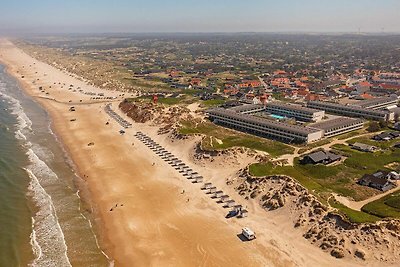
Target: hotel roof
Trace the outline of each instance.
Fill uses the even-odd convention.
[[[364,113],[369,112],[367,113],[381,115],[387,114],[387,112],[377,110],[373,110],[367,109],[357,106],[348,105],[344,105],[336,103],[323,101],[309,101],[307,105],[312,104],[319,104],[329,108],[334,108],[345,109],[349,110],[358,111]]]
[[[319,129],[295,125],[290,124],[262,118],[250,115],[242,114],[236,112],[231,110],[226,110],[220,108],[214,109],[207,111],[210,115],[216,115],[227,116],[233,119],[242,120],[246,122],[259,124],[266,127],[271,128],[276,128],[290,132],[296,133],[302,135],[306,135],[317,132],[322,131]]]
[[[257,109],[264,109],[264,107],[263,105],[251,104],[247,104],[238,106],[236,106],[228,109],[239,113],[240,113],[249,111]]]
[[[353,105],[358,106],[364,108],[368,108],[377,105],[382,104],[389,103],[393,101],[399,102],[397,101],[399,100],[395,97],[380,97],[382,98],[378,98],[367,100],[365,100],[355,104]]]
[[[343,117],[339,117],[331,120],[315,123],[310,125],[311,126],[314,128],[323,129],[321,130],[327,131],[340,127],[344,127],[350,125],[358,124],[360,123],[364,123],[364,120],[360,119],[347,118]]]
[[[291,110],[299,111],[300,112],[312,114],[317,112],[321,112],[321,110],[314,109],[297,105],[289,104],[281,102],[271,102],[267,104],[266,107],[270,106],[273,107],[278,107],[286,109]]]

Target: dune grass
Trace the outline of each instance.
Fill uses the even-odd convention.
[[[178,131],[182,134],[202,134],[206,136],[205,141],[203,144],[203,149],[212,151],[215,150],[222,150],[234,147],[243,147],[255,150],[267,152],[269,154],[273,157],[276,157],[285,154],[293,153],[294,149],[287,145],[280,142],[258,137],[243,133],[234,131],[208,122],[196,122],[192,121],[190,122],[186,121],[181,123],[182,125]]]

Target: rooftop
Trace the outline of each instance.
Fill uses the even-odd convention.
[[[311,127],[321,129],[325,131],[327,131],[331,130],[335,128],[342,127],[349,125],[352,125],[365,122],[361,119],[356,119],[343,117],[339,117],[334,119],[316,123],[310,125]]]
[[[273,107],[277,107],[286,109],[293,110],[305,113],[314,114],[312,113],[320,112],[320,110],[310,108],[301,106],[299,105],[289,104],[281,102],[275,101],[276,102],[271,102],[267,104],[267,108],[269,106]]]
[[[362,112],[366,112],[367,111],[372,114],[383,115],[388,113],[384,111],[375,110],[371,110],[367,109],[357,106],[349,105],[345,105],[337,103],[322,101],[309,101],[307,105],[312,104],[322,105],[326,107],[333,108],[337,108],[342,109],[344,108],[350,110]]]
[[[274,127],[292,132],[303,135],[307,135],[311,133],[319,132],[321,130],[315,128],[293,125],[287,123],[279,122],[249,115],[241,114],[231,110],[226,110],[219,108],[213,109],[208,111],[209,114],[227,116],[239,120],[243,120],[247,122],[259,124],[263,126],[270,127]]]
[[[367,108],[371,107],[375,105],[383,104],[394,101],[398,101],[397,97],[383,97],[379,98],[376,98],[368,100],[361,101],[360,103],[355,104],[355,106],[358,106],[363,108]]]
[[[244,105],[236,106],[228,109],[239,113],[250,111],[256,109],[263,109],[264,107],[263,105],[251,104],[246,104]]]

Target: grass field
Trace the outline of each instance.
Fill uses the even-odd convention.
[[[395,218],[400,218],[400,189],[399,191],[370,203],[362,207],[362,211],[380,217],[384,218],[388,217]]]
[[[349,208],[342,204],[337,202],[338,201],[329,201],[329,203],[332,207],[336,208],[339,212],[341,214],[347,217],[351,222],[356,223],[363,223],[368,222],[372,223],[380,220],[381,218],[362,211],[357,211]]]
[[[393,140],[387,141],[376,141],[366,137],[362,137],[358,138],[355,138],[348,141],[349,144],[352,144],[357,142],[375,146],[380,148],[383,149],[390,149],[394,145],[400,142],[400,139],[397,138]]]
[[[202,134],[208,136],[203,143],[203,149],[208,150],[221,150],[236,147],[244,147],[269,153],[271,156],[276,157],[285,154],[293,153],[294,149],[291,147],[283,143],[254,136],[238,132],[218,126],[209,122],[202,122],[197,124],[193,122],[182,122],[182,126],[179,130],[181,134]]]
[[[335,150],[347,156],[343,163],[335,166],[315,165],[304,165],[299,163],[299,159],[295,159],[294,166],[274,166],[272,162],[254,164],[249,167],[249,170],[252,175],[260,177],[270,175],[287,175],[295,179],[321,199],[326,199],[330,192],[334,192],[344,196],[353,198],[357,201],[362,200],[377,194],[377,190],[356,184],[356,181],[365,174],[375,172],[381,169],[386,169],[384,166],[394,162],[398,162],[400,157],[400,149],[389,149],[373,153],[369,153],[356,151],[345,145],[334,145]],[[368,222],[375,221],[380,218],[391,217],[400,218],[400,190],[398,195],[390,196],[376,201],[364,206],[361,212],[350,209],[338,203],[332,203],[332,205],[354,222]]]
[[[200,102],[205,106],[207,107],[218,106],[223,104],[227,101],[223,99],[213,99],[211,100],[207,100]]]

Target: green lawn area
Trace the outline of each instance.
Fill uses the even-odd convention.
[[[183,98],[173,98],[168,97],[164,98],[160,98],[158,99],[158,103],[169,105],[175,105],[183,102],[186,100]]]
[[[396,218],[400,218],[400,190],[392,194],[372,202],[362,207],[362,211],[380,217],[384,218],[387,217]]]
[[[347,143],[352,144],[357,142],[375,146],[380,148],[383,149],[389,149],[393,147],[393,145],[394,145],[400,142],[400,139],[398,138],[388,141],[377,141],[370,139],[372,138],[365,137],[361,137],[359,138],[355,138],[348,141],[347,142]]]
[[[271,163],[264,163],[254,164],[250,166],[250,173],[255,176],[262,176],[278,174],[291,176],[300,182],[304,186],[310,190],[314,191],[316,194],[334,192],[345,196],[354,198],[356,201],[365,199],[376,194],[376,190],[356,184],[356,181],[365,174],[372,173],[385,168],[384,166],[390,163],[398,161],[400,157],[400,149],[370,153],[360,152],[353,150],[347,146],[341,145],[336,145],[335,149],[348,157],[344,162],[338,165],[330,166],[306,164],[300,164],[299,159],[295,159],[294,166],[275,166]]]
[[[307,152],[307,151],[312,149],[318,147],[328,144],[332,142],[332,139],[330,138],[326,139],[324,139],[310,144],[306,145],[305,146],[300,148],[299,153],[301,154]]]
[[[336,136],[335,138],[341,140],[347,139],[355,136],[368,133],[365,129],[359,129],[361,130],[354,131],[347,133]]]
[[[193,98],[186,96],[182,96],[184,97],[177,97],[179,98],[171,97],[159,97],[158,99],[158,103],[168,105],[188,104],[192,102],[193,100]],[[137,101],[152,102],[152,96],[143,96],[139,97],[126,99],[129,101]]]
[[[385,200],[385,204],[393,208],[398,209],[400,210],[400,192],[393,194]]]
[[[358,211],[351,209],[344,205],[336,201],[329,201],[329,204],[334,208],[338,209],[339,213],[340,213],[348,218],[350,222],[357,223],[361,223],[370,222],[372,223],[377,221],[381,219],[381,218],[362,211]]]
[[[227,101],[223,99],[213,99],[211,100],[206,100],[202,101],[202,104],[208,107],[217,106],[224,104]]]
[[[203,143],[203,149],[208,150],[221,150],[236,147],[244,147],[269,153],[271,156],[276,157],[285,154],[293,153],[294,149],[287,145],[280,142],[262,138],[238,132],[207,122],[193,123],[195,122],[182,122],[182,127],[178,130],[182,134],[203,134],[208,136]]]
[[[261,163],[250,165],[250,173],[255,176],[280,175],[286,175],[294,178],[318,197],[323,198],[330,194],[329,193],[334,192],[344,196],[354,198],[356,201],[363,200],[376,194],[376,190],[356,184],[356,181],[365,174],[375,172],[381,169],[385,169],[385,165],[398,161],[400,157],[400,149],[392,149],[373,153],[369,153],[356,151],[345,145],[334,145],[335,150],[349,157],[343,163],[335,166],[315,165],[309,164],[305,165],[299,163],[299,159],[295,159],[294,166],[276,166],[272,163]],[[368,221],[377,219],[366,215],[365,213],[379,217],[396,217],[400,218],[400,209],[396,208],[400,205],[400,192],[398,197],[385,199],[386,202],[371,203],[365,206],[362,213],[343,207],[336,205],[339,210],[340,210],[353,221]]]

